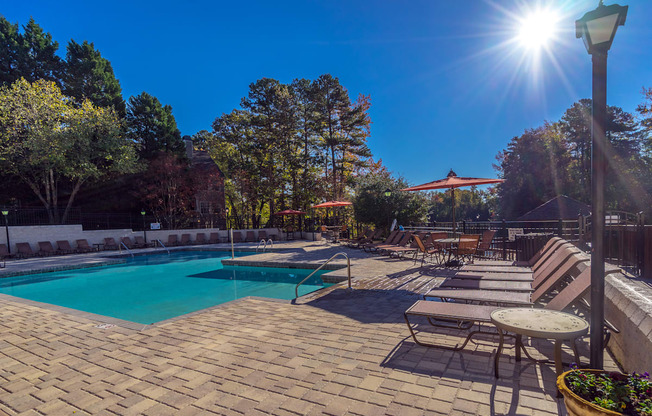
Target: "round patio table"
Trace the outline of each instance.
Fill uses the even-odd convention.
[[[515,352],[517,361],[521,360],[521,349],[529,359],[536,362],[550,362],[546,360],[536,360],[529,355],[522,342],[522,336],[555,340],[554,351],[555,368],[558,376],[562,373],[561,348],[563,340],[569,340],[574,353],[576,362],[580,362],[575,342],[577,338],[586,335],[589,329],[589,325],[587,321],[573,314],[552,310],[533,308],[506,308],[493,311],[490,316],[500,335],[500,341],[495,360],[495,378],[499,377],[498,367],[499,359],[504,343],[504,332],[516,333]]]

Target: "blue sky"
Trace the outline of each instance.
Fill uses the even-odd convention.
[[[135,1],[90,2],[62,1],[5,2],[0,11],[9,21],[24,24],[31,16],[59,42],[62,54],[69,39],[91,41],[112,64],[126,97],[146,91],[171,106],[183,135],[210,128],[215,117],[237,108],[250,83],[265,76],[289,83],[295,78],[313,79],[326,72],[338,77],[354,99],[359,94],[371,95],[372,134],[368,143],[376,159],[381,159],[389,169],[416,184],[444,177],[451,167],[461,176],[493,177],[495,157],[513,137],[544,122],[557,120],[572,103],[591,94],[591,61],[581,41],[574,38],[574,21],[597,6],[598,0],[388,1],[246,1],[242,2],[198,1]],[[652,87],[652,0],[630,0],[627,24],[619,29],[609,56],[608,103],[632,112],[642,100],[641,88]],[[514,41],[519,22],[532,8],[554,9],[560,17],[555,40],[538,54]]]

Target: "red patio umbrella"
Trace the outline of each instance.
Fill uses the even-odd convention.
[[[347,206],[354,205],[350,202],[346,201],[328,201],[323,203],[312,206],[311,208],[329,208],[336,207]]]
[[[289,209],[286,210],[277,212],[272,215],[302,215],[306,214],[306,212]]]
[[[416,186],[402,189],[402,191],[415,191],[441,189],[451,189],[452,211],[452,216],[453,232],[456,232],[455,215],[455,208],[454,189],[461,187],[505,182],[503,179],[492,179],[463,177],[458,177],[452,169],[451,169],[446,178]]]

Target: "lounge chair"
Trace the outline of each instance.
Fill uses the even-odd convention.
[[[56,241],[57,248],[56,253],[59,254],[70,254],[75,252],[75,251],[71,246],[68,240],[60,240]]]
[[[206,237],[204,233],[198,233],[197,232],[196,237],[194,244],[198,245],[205,244],[206,244]]]
[[[540,268],[530,285],[532,292],[529,293],[523,289],[519,294],[511,290],[511,285],[504,285],[509,288],[505,291],[497,292],[481,289],[475,282],[470,285],[461,285],[463,289],[459,289],[459,284],[450,286],[458,287],[457,289],[446,289],[446,286],[427,292],[424,298],[438,298],[442,300],[452,300],[468,302],[507,304],[509,305],[514,304],[532,303],[540,301],[545,296],[546,296],[568,276],[577,275],[588,265],[589,258],[583,255],[575,254],[570,257],[560,260],[552,259],[551,261],[560,263],[558,267],[551,273],[544,272],[543,270],[551,270],[545,267]],[[459,283],[460,279],[455,281]]]
[[[381,245],[376,247],[376,252],[379,252],[381,254],[385,254],[389,253],[391,257],[392,250],[399,248],[405,247],[409,244],[412,239],[412,232],[407,231],[402,234],[400,240],[396,244],[388,245]]]
[[[233,232],[233,243],[239,243],[243,242],[241,233],[239,232]]]
[[[418,345],[453,350],[462,350],[475,334],[479,333],[497,335],[497,333],[478,330],[469,332],[464,342],[453,347],[425,342],[417,338],[416,327],[410,321],[410,317],[418,316],[427,318],[431,325],[464,330],[469,330],[476,324],[491,324],[490,314],[501,306],[473,305],[458,303],[435,302],[424,300],[419,300],[406,310],[404,317],[413,339]],[[567,309],[571,306],[580,306],[582,297],[590,287],[590,266],[587,266],[565,287],[556,294],[543,308],[560,311]]]
[[[3,260],[9,258],[13,258],[16,256],[12,253],[9,253],[8,248],[6,244],[0,244],[0,260]]]
[[[108,237],[104,238],[104,249],[107,250],[116,250],[120,247],[118,245],[113,237]]]
[[[208,243],[211,244],[216,244],[220,242],[219,235],[219,233],[210,233],[210,235]]]
[[[136,236],[134,237],[135,241],[135,246],[138,248],[142,248],[153,247],[153,244],[151,243],[147,243],[144,238],[143,236]]]
[[[403,255],[412,253],[415,259],[417,255],[419,250],[418,244],[414,238],[420,237],[420,239],[425,238],[427,232],[419,232],[419,233],[411,235],[406,244],[401,246],[400,243],[396,247],[392,247],[384,248],[382,251],[383,254],[387,254],[391,257],[395,255],[398,258],[402,257]],[[402,239],[401,243],[404,241]]]
[[[247,230],[246,233],[245,241],[248,242],[255,242],[256,240],[256,233],[252,230]]]
[[[190,234],[186,233],[184,234],[182,234],[181,237],[180,245],[190,245],[194,243],[191,241],[191,237]]]
[[[27,258],[35,256],[35,254],[32,250],[30,244],[26,242],[21,242],[23,243],[16,243],[17,255],[17,257],[22,258]]]
[[[257,239],[258,241],[262,240],[266,240],[268,239],[267,234],[265,230],[259,230]]]
[[[379,228],[372,232],[371,231],[369,237],[363,237],[358,239],[354,243],[353,241],[348,244],[349,247],[356,248],[362,248],[363,245],[369,244],[373,244],[375,240],[380,240],[384,233],[383,229]]]
[[[396,230],[391,232],[387,238],[381,243],[372,243],[361,245],[364,251],[370,252],[375,251],[379,247],[385,245],[393,245],[398,242],[403,235],[403,232]]]
[[[55,254],[56,252],[54,248],[51,243],[52,242],[46,241],[40,241],[42,242],[38,242],[39,250],[36,255],[43,256],[50,256]]]
[[[94,251],[98,251],[100,249],[96,249],[92,247],[91,247],[86,239],[78,239],[76,240],[77,246],[77,251],[81,253],[86,253]]]
[[[170,234],[168,235],[168,239],[166,245],[167,246],[177,246],[178,244],[178,236],[175,234]]]

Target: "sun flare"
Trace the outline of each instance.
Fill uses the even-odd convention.
[[[535,49],[546,48],[554,38],[558,30],[559,16],[549,10],[536,10],[520,20],[519,25],[517,38],[524,47]]]

